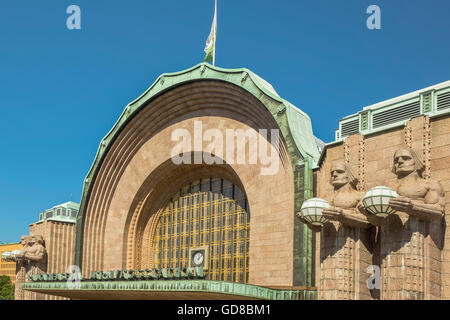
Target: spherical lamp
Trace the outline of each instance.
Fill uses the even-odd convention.
[[[9,252],[2,252],[1,257],[3,261],[10,261],[11,257],[11,253]]]
[[[324,208],[328,208],[330,207],[329,203],[325,200],[320,198],[312,198],[303,202],[301,209],[302,217],[304,219],[309,223],[315,226],[323,226],[324,223],[329,220],[322,216],[322,212]]]
[[[396,210],[392,209],[389,203],[390,199],[398,197],[398,195],[396,191],[388,187],[384,186],[378,186],[368,190],[362,200],[364,206],[366,210],[370,213],[380,217],[384,218],[396,212]]]
[[[11,257],[13,258],[17,258],[15,257],[23,251],[20,250],[15,250],[11,251]]]

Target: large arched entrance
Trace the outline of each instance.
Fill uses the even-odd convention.
[[[150,173],[135,197],[133,213],[129,215],[127,234],[127,240],[124,244],[124,251],[127,255],[127,268],[132,269],[163,268],[180,268],[193,266],[189,258],[192,250],[196,248],[206,248],[207,261],[204,266],[207,279],[241,282],[247,282],[249,278],[250,226],[250,205],[243,184],[237,174],[229,164],[217,165],[196,164],[176,166],[170,159]],[[237,257],[232,262],[231,257]]]
[[[143,96],[129,104],[112,130],[101,142],[97,156],[86,179],[77,223],[75,263],[80,265],[84,276],[95,270],[141,269],[176,263],[180,266],[187,262],[186,250],[205,246],[203,241],[194,242],[194,246],[181,247],[178,260],[172,258],[176,251],[165,249],[174,243],[163,237],[170,236],[175,242],[180,233],[160,232],[164,226],[173,228],[173,224],[164,222],[174,217],[175,197],[179,190],[196,181],[222,179],[246,196],[246,204],[243,210],[252,217],[240,223],[248,226],[246,237],[231,240],[237,233],[227,234],[229,228],[241,228],[241,224],[228,221],[215,233],[209,229],[219,241],[224,238],[223,249],[214,243],[210,247],[211,279],[241,282],[258,285],[286,286],[311,284],[313,254],[310,231],[298,223],[295,214],[305,196],[312,195],[312,164],[318,153],[309,118],[300,111],[278,96],[265,81],[246,70],[229,71],[202,64],[185,72],[160,77]],[[280,163],[276,171],[268,175],[260,174],[267,164],[260,161],[253,163],[226,162],[219,164],[202,163],[177,165],[172,160],[173,144],[171,138],[175,130],[184,129],[193,137],[199,122],[204,130],[215,130],[225,136],[227,130],[255,131],[258,140],[269,141],[259,130],[276,130],[280,132],[276,148],[270,140],[269,153]],[[193,155],[211,153],[206,144],[200,145],[192,143],[185,152]],[[245,159],[250,159],[250,143],[248,139],[241,151]],[[219,213],[227,219],[237,219],[238,215],[222,209]],[[196,191],[186,196],[191,200],[202,193]],[[231,198],[228,204],[235,205],[239,202]],[[220,219],[211,214],[203,219]],[[240,249],[244,242],[249,248]],[[225,188],[220,192],[224,200]],[[182,235],[189,238],[195,234]],[[215,153],[216,158],[224,155]]]

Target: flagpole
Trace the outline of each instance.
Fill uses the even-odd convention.
[[[217,0],[215,0],[215,33],[214,37],[213,52],[213,66],[215,66],[215,57],[216,45],[217,29]]]

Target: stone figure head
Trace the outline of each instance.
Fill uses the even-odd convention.
[[[358,182],[351,170],[349,166],[343,162],[336,162],[332,164],[332,167],[330,173],[330,184],[336,189],[337,189],[347,184],[350,184],[355,190]]]
[[[39,245],[44,245],[44,240],[42,236],[40,235],[33,235],[32,238],[34,243],[41,244]]]
[[[33,236],[29,236],[27,240],[27,245],[30,247],[34,245],[36,241],[35,237]]]
[[[394,155],[392,172],[400,177],[408,175],[413,172],[416,171],[421,178],[425,168],[423,163],[417,155],[413,149],[405,147],[396,151]]]
[[[22,244],[22,246],[26,246],[28,243],[29,237],[27,236],[22,236],[20,240],[20,244]]]

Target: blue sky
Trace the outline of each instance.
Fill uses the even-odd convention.
[[[111,128],[126,105],[140,95],[162,73],[182,70],[202,62],[204,44],[210,30],[213,12],[213,0],[170,1],[156,0],[105,1],[101,0],[16,0],[0,2],[0,103],[2,124],[0,128],[0,241],[14,242],[28,232],[28,224],[37,220],[40,211],[69,200],[80,201],[83,180],[94,158],[99,142]],[[450,2],[446,0],[345,0],[340,1],[262,0],[218,0],[218,14],[217,65],[226,68],[247,67],[271,83],[280,95],[310,115],[315,135],[327,142],[332,140],[339,118],[358,111],[364,106],[450,79]],[[81,30],[67,30],[66,25],[66,9],[71,3],[81,7]],[[367,7],[373,3],[381,8],[381,30],[366,29]]]

